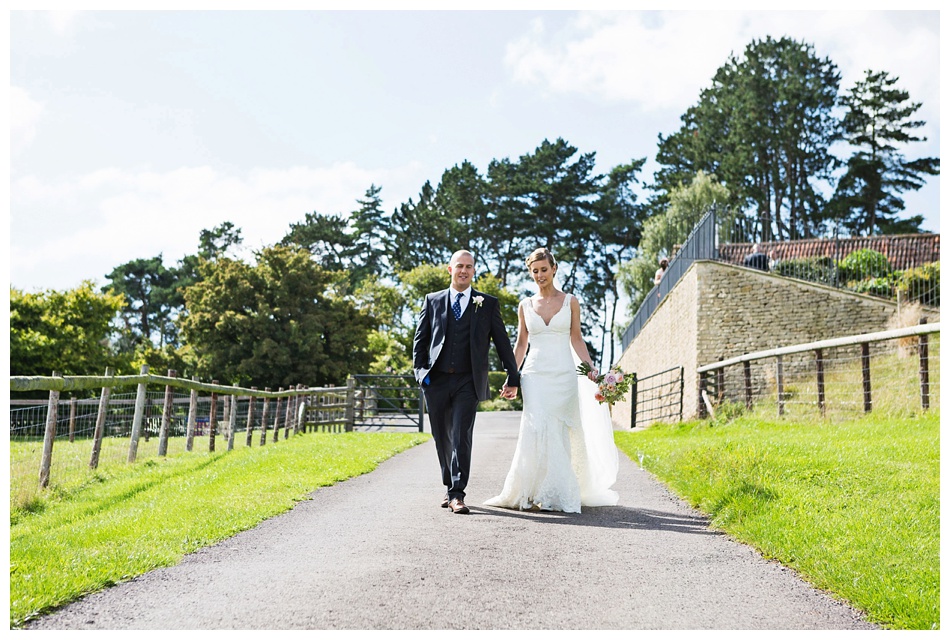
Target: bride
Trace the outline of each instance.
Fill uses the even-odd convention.
[[[618,469],[618,456],[608,409],[595,401],[596,386],[592,380],[577,375],[576,366],[582,361],[594,366],[580,331],[580,305],[575,297],[557,289],[553,281],[558,266],[549,249],[537,249],[526,259],[528,270],[539,290],[537,295],[523,300],[519,306],[519,328],[515,351],[516,361],[522,368],[523,411],[515,454],[501,494],[485,502],[489,506],[579,513],[582,506],[605,506],[618,504],[619,495],[609,487],[615,483]],[[589,377],[595,378],[598,372],[594,368]]]

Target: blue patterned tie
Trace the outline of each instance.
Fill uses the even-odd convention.
[[[459,320],[462,314],[460,303],[460,299],[465,294],[461,293],[458,293],[455,301],[452,306],[453,312],[456,320]]]

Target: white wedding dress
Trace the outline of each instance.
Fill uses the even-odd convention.
[[[566,294],[563,305],[547,325],[527,298],[521,304],[529,339],[529,350],[522,368],[521,387],[523,398],[523,411],[515,454],[501,494],[485,502],[486,505],[526,510],[533,509],[579,513],[582,506],[615,506],[619,499],[618,493],[610,489],[616,480],[619,462],[608,408],[595,400],[596,385],[586,377],[577,375],[576,368],[580,361],[574,353],[570,339],[571,316],[570,303],[571,294]]]

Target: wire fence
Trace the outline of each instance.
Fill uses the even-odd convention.
[[[748,411],[766,417],[784,417],[806,420],[847,420],[870,412],[890,416],[912,416],[924,411],[940,411],[940,324],[923,326],[835,339],[750,354],[700,367],[698,371],[699,401],[698,410],[700,417],[731,417]]]
[[[14,393],[18,383],[23,391],[49,388],[49,401],[10,399],[10,456],[11,504],[25,505],[47,487],[66,493],[125,468],[132,462],[188,453],[211,452],[263,446],[290,438],[291,434],[309,431],[343,432],[353,429],[354,387],[305,388],[301,385],[289,390],[265,391],[182,380],[171,377],[149,376],[144,368],[141,376],[10,378]],[[88,389],[97,384],[103,385],[99,399],[60,398],[59,388]],[[136,385],[135,391],[128,390],[131,383]]]

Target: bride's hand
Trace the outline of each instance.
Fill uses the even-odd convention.
[[[591,381],[596,382],[599,375],[599,371],[592,365],[591,364],[591,369],[588,373],[588,377]]]

